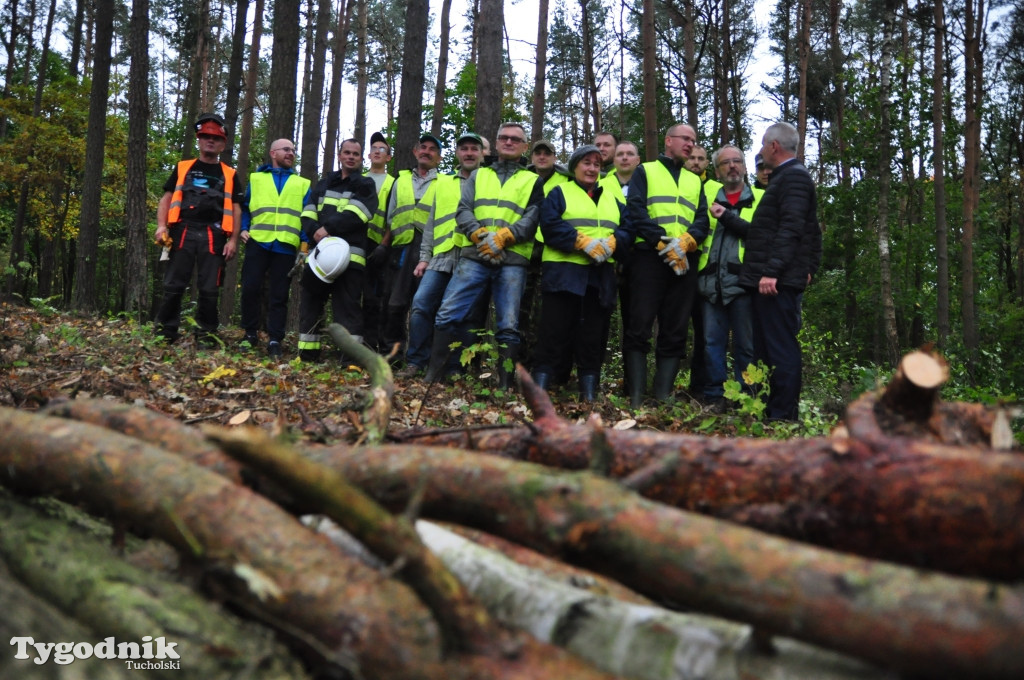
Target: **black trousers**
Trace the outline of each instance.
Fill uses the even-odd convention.
[[[264,282],[267,283],[268,300],[266,328],[270,340],[280,342],[284,339],[287,320],[287,310],[291,279],[288,275],[295,262],[295,255],[275,252],[267,249],[250,239],[246,244],[244,260],[241,273],[242,284],[241,305],[241,324],[247,336],[255,336],[260,328],[260,320]]]
[[[169,264],[164,277],[164,293],[162,302],[155,319],[163,335],[172,340],[178,336],[181,323],[181,307],[185,292],[189,287],[195,271],[197,279],[198,302],[195,320],[200,332],[214,334],[219,326],[218,307],[219,289],[222,283],[225,260],[222,253],[228,238],[221,229],[208,226],[198,227],[177,223],[168,226],[173,243]]]
[[[572,366],[564,366],[565,356],[570,356],[577,367],[578,375],[599,374],[602,367],[609,329],[609,324],[612,308],[600,306],[597,289],[589,288],[584,296],[566,292],[544,292],[541,296],[541,310],[537,344],[534,349],[534,372],[546,373],[550,376],[567,374]]]
[[[407,324],[409,311],[420,280],[412,274],[419,261],[420,246],[423,233],[417,230],[411,243],[391,249],[388,273],[390,277],[382,340],[388,350],[396,343],[405,343],[407,338]]]
[[[300,287],[300,349],[320,349],[320,330],[326,303],[330,298],[333,322],[341,324],[350,334],[362,337],[364,331],[362,309],[360,303],[360,293],[365,272],[362,267],[350,267],[333,282],[325,283],[318,278],[309,267],[304,267]]]
[[[688,323],[697,294],[697,257],[695,253],[688,254],[689,270],[685,275],[679,276],[664,262],[656,251],[647,249],[637,249],[632,253],[627,270],[629,290],[629,308],[623,350],[649,353],[655,319],[658,324],[658,333],[655,350],[657,358],[681,358],[685,356]]]

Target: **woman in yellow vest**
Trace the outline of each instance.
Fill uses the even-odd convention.
[[[612,257],[618,244],[627,244],[627,234],[624,230],[624,209],[611,192],[600,186],[601,152],[595,145],[585,145],[575,150],[568,162],[573,181],[553,187],[542,205],[540,222],[545,244],[542,265],[541,288],[542,301],[539,336],[535,354],[534,381],[546,389],[554,376],[566,374],[570,364],[576,364],[581,400],[592,401],[596,398],[611,316],[616,300],[616,279]]]

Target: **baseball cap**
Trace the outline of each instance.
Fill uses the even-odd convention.
[[[764,163],[762,155],[759,153],[755,155],[755,168],[762,165]]]
[[[437,137],[430,133],[425,132],[420,135],[419,142],[421,143],[426,141],[430,141],[436,144],[439,150],[444,148],[443,144]]]
[[[541,139],[534,142],[532,146],[530,151],[531,155],[539,148],[545,148],[551,152],[552,154],[556,153],[555,149],[551,143],[551,142],[545,139]]]
[[[483,147],[483,141],[481,137],[477,134],[472,132],[466,132],[460,135],[456,141],[456,145],[460,144],[464,141],[470,141],[475,142]]]

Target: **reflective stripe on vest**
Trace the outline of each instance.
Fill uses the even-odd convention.
[[[180,218],[185,182],[188,171],[196,161],[196,158],[178,162],[175,189],[173,193],[167,218],[168,223],[180,222]],[[225,234],[231,234],[233,230],[233,205],[232,198],[235,170],[224,163],[220,163],[225,182],[222,212],[223,216],[219,226]]]
[[[718,197],[719,193],[723,188],[722,184],[714,180],[708,180],[703,187],[709,208],[709,233],[702,243],[700,258],[698,264],[698,271],[703,270],[707,265],[717,226],[718,220],[711,215],[710,206]],[[748,222],[752,220],[753,214],[763,194],[763,190],[751,187],[754,199],[751,206],[741,209],[740,217]],[[743,239],[738,239],[738,259],[741,264],[744,260],[745,246]],[[723,193],[722,198],[726,200]]]
[[[702,187],[700,177],[685,169],[680,170],[678,182],[673,179],[669,170],[659,160],[643,163],[647,179],[647,192],[646,203],[648,214],[654,223],[663,228],[667,236],[678,237],[692,226]]]
[[[461,196],[461,189],[462,177],[457,175],[445,175],[438,177],[435,182],[436,188],[434,199],[433,236],[432,256],[437,256],[454,248],[470,245],[471,241],[462,234],[455,231],[458,207]]]
[[[360,201],[353,199],[353,194],[350,190],[342,192],[327,190],[319,199],[316,205],[310,204],[306,205],[301,216],[318,222],[319,214],[325,206],[334,206],[338,212],[351,212],[358,216],[361,221],[368,222],[371,216],[367,206]]]
[[[250,177],[250,237],[257,242],[268,243],[276,240],[298,249],[300,241],[301,223],[300,218],[303,202],[310,185],[310,180],[293,173],[288,175],[280,193],[278,192],[273,172],[257,172]]]
[[[382,242],[385,231],[387,205],[390,192],[395,180],[393,176],[387,175],[381,185],[381,189],[378,193],[378,206],[372,219],[368,224],[368,231],[367,236],[374,243],[379,244]]]
[[[475,191],[473,206],[474,214],[481,227],[495,232],[503,228],[509,228],[523,216],[538,178],[536,174],[523,168],[518,170],[502,184],[493,168],[485,167],[476,170]],[[533,242],[514,243],[507,249],[529,259],[533,248]]]
[[[420,199],[415,198],[412,175],[411,170],[404,170],[400,172],[395,185],[396,196],[395,209],[391,215],[390,225],[392,238],[391,246],[400,246],[412,243],[414,236],[414,230],[422,231],[424,225],[429,215],[430,208],[434,200],[436,179],[430,182]]]
[[[299,350],[319,350],[321,347],[320,334],[300,333],[298,339],[297,346]]]
[[[619,205],[612,193],[606,190],[602,191],[597,203],[574,181],[560,186],[567,206],[562,214],[562,219],[579,232],[593,238],[604,238],[612,234],[619,223],[620,215]],[[580,251],[565,252],[548,246],[544,248],[542,260],[546,262],[569,262],[584,265],[592,264],[592,260]]]

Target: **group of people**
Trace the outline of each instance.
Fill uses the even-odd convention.
[[[217,161],[226,141],[222,119],[206,114],[196,124],[200,158],[180,163],[168,181],[158,214],[157,240],[171,246],[171,262],[164,279],[164,301],[156,317],[158,332],[171,342],[179,336],[181,298],[195,268],[198,272],[199,306],[196,317],[200,342],[209,342],[217,327],[216,299],[224,264],[245,244],[242,272],[242,322],[247,346],[258,347],[264,284],[269,292],[266,318],[267,354],[282,355],[290,278],[300,271],[299,358],[320,361],[324,308],[330,299],[333,320],[374,349],[404,364],[398,375],[435,381],[460,371],[460,349],[470,345],[493,309],[499,385],[509,387],[514,363],[524,361],[542,388],[568,383],[574,368],[581,399],[593,402],[598,393],[614,309],[621,308],[624,387],[633,408],[641,406],[648,392],[648,355],[654,342],[653,398],[662,402],[673,395],[692,323],[691,391],[717,409],[723,407],[729,345],[737,380],[750,362],[762,360],[772,368],[767,416],[795,420],[801,383],[800,327],[802,294],[821,261],[821,240],[813,181],[796,156],[799,139],[794,126],[776,122],[763,136],[754,184],[748,184],[743,150],[729,144],[708,155],[690,125],[676,123],[665,132],[663,154],[643,164],[636,144],[603,132],[574,151],[562,166],[550,141],[530,139],[522,123],[503,123],[497,131],[493,155],[487,139],[470,131],[455,139],[456,173],[438,174],[444,143],[425,132],[411,151],[416,165],[393,176],[386,173],[393,149],[381,132],[370,137],[369,171],[364,173],[362,142],[348,138],[339,147],[339,166],[313,186],[294,171],[295,147],[289,140],[274,140],[269,149],[270,163],[259,168],[241,192],[230,167]]]

